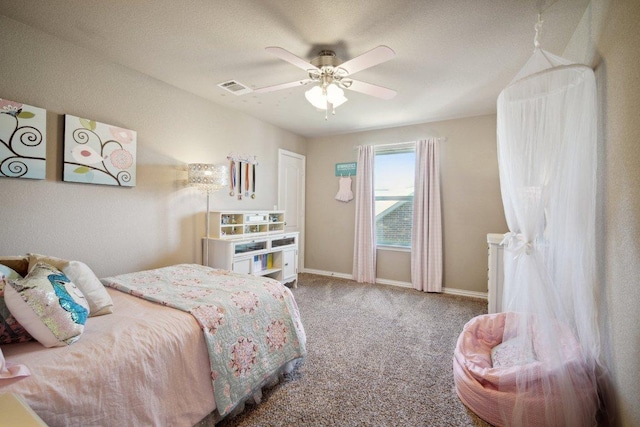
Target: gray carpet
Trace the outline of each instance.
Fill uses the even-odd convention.
[[[261,405],[247,405],[245,411],[232,418],[221,420],[219,427],[242,426],[488,426],[461,403],[455,392],[452,373],[452,357],[458,335],[467,321],[478,314],[486,313],[486,301],[441,294],[428,294],[414,290],[382,285],[359,284],[353,281],[301,273],[298,288],[293,290],[307,334],[307,358],[277,385],[265,391]]]

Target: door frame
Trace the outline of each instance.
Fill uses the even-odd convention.
[[[302,173],[300,191],[299,195],[301,203],[301,207],[300,218],[298,218],[300,225],[298,251],[298,271],[300,272],[304,271],[304,263],[305,225],[306,200],[305,196],[306,192],[306,156],[301,154],[280,148],[278,150],[278,197],[278,208],[282,210],[284,209],[284,203],[280,179],[282,166],[282,157],[285,156],[292,157],[302,161]]]

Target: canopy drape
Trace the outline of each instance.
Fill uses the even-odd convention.
[[[501,92],[497,106],[497,133],[501,191],[509,232],[505,236],[504,283],[503,310],[518,314],[507,316],[503,341],[513,340],[522,361],[536,358],[540,368],[516,370],[516,405],[503,413],[504,425],[588,426],[596,424],[596,412],[598,405],[596,380],[600,357],[596,302],[595,242],[597,110],[595,77],[591,68],[575,64],[537,48],[532,57],[510,85]],[[567,351],[572,345],[579,345],[579,353]],[[542,405],[530,405],[534,399],[542,399]],[[566,341],[565,336],[573,336],[576,343]]]

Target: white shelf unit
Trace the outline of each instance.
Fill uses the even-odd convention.
[[[504,234],[491,233],[487,234],[488,252],[488,312],[489,314],[502,312],[503,283],[504,281],[504,266],[503,262],[504,252],[504,247],[500,244],[504,237]]]
[[[235,239],[250,236],[261,236],[280,233],[284,232],[285,221],[284,216],[284,211],[216,211],[210,213],[210,235],[207,237],[221,239]]]
[[[297,287],[298,241],[299,232],[273,234],[265,232],[263,236],[257,236],[244,234],[233,238],[213,238],[203,239],[203,245],[209,244],[209,266],[257,276],[266,276],[277,280],[284,284],[293,282],[293,288]]]

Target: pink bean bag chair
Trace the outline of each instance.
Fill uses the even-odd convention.
[[[509,353],[508,342],[513,336],[508,330],[505,334],[505,321],[510,316],[519,316],[514,313],[498,313],[478,316],[468,321],[459,337],[454,354],[453,368],[456,391],[462,402],[482,419],[496,426],[514,425],[531,426],[578,425],[587,426],[591,424],[597,405],[596,388],[590,378],[582,361],[580,347],[569,328],[556,326],[558,335],[549,346],[548,340],[544,340],[533,333],[533,353],[525,358],[519,353],[517,361],[502,360],[502,366],[494,366],[492,359],[492,349],[505,341],[508,346],[499,346],[506,350],[499,354],[503,359],[515,356]],[[528,382],[527,393],[516,397],[516,379]],[[557,363],[558,354],[562,354],[562,375],[557,375],[558,370],[552,366]],[[516,421],[504,421],[513,419],[516,402],[518,402]],[[507,325],[515,324],[516,318],[510,318]],[[531,322],[531,328],[535,330],[535,322]],[[498,365],[498,352],[494,356]],[[557,381],[562,377],[566,381]]]

